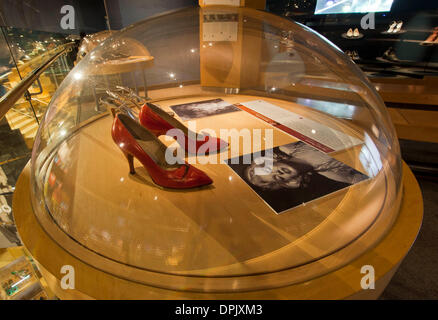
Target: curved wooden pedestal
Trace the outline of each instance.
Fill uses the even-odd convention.
[[[13,201],[13,208],[16,224],[23,243],[38,263],[42,273],[49,286],[59,298],[64,299],[374,299],[378,298],[386,287],[413,244],[420,229],[423,215],[423,205],[421,191],[415,178],[406,164],[403,164],[403,198],[399,215],[395,223],[384,239],[364,254],[347,265],[312,280],[285,287],[247,292],[213,293],[205,293],[168,290],[141,284],[120,278],[101,271],[86,263],[76,258],[57,244],[47,235],[38,222],[32,210],[30,195],[30,165],[26,166],[17,183]],[[361,270],[366,264],[375,268],[375,290],[362,290],[361,285],[362,275]],[[60,270],[65,264],[73,267],[75,271],[75,289],[63,290],[60,285],[60,280],[64,275]]]

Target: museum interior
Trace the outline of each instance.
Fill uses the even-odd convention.
[[[438,299],[438,144],[438,2],[426,0],[252,0],[0,0],[0,300],[231,300],[399,300]]]

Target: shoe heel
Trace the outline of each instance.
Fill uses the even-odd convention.
[[[124,154],[126,158],[127,158],[130,170],[130,174],[135,174],[136,172],[134,166],[134,158],[131,154],[125,153]]]

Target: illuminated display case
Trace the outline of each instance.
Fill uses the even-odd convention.
[[[33,210],[44,231],[60,246],[76,258],[106,273],[144,285],[162,289],[217,293],[272,289],[306,281],[346,265],[372,247],[385,236],[397,218],[402,196],[402,166],[398,142],[393,127],[381,98],[358,67],[335,46],[307,27],[268,13],[245,8],[209,7],[185,9],[147,19],[112,35],[83,57],[58,89],[43,119],[34,145],[31,166],[31,194]],[[179,125],[183,134],[200,133],[199,141],[218,141],[205,156],[189,150],[190,138],[177,142],[166,130]],[[187,164],[164,164],[163,145],[181,155]],[[169,172],[180,172],[182,176],[169,179]],[[192,172],[194,179],[191,185],[185,177]],[[150,160],[160,164],[156,170]]]

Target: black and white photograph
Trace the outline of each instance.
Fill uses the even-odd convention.
[[[278,214],[283,213],[288,210],[300,205],[327,195],[368,179],[366,175],[358,171],[303,142],[299,141],[254,154],[250,157],[244,155],[238,158],[229,159],[226,163]],[[245,159],[252,159],[246,162]]]
[[[221,99],[212,99],[214,100],[209,100],[189,103],[185,104],[176,105],[169,107],[184,121],[185,121],[207,117],[222,114],[239,111],[241,111],[239,108]]]

